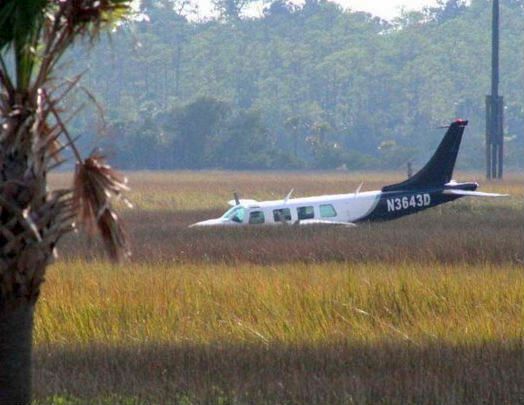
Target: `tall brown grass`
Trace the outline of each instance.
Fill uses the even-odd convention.
[[[391,174],[351,175],[346,174],[230,173],[198,173],[130,174],[137,209],[125,213],[134,249],[132,261],[123,267],[111,267],[99,256],[83,251],[72,237],[61,245],[63,260],[52,268],[37,312],[35,390],[38,403],[55,404],[172,404],[307,404],[479,404],[517,404],[523,402],[524,356],[524,176],[511,176],[503,183],[490,183],[483,190],[512,193],[512,198],[492,200],[464,200],[397,221],[378,224],[363,224],[353,229],[280,227],[219,230],[187,229],[188,224],[221,214],[232,189],[243,191],[244,197],[279,198],[293,185],[299,195],[352,191],[364,177],[370,179],[368,190],[401,178]],[[65,175],[53,181],[65,181]]]
[[[37,404],[72,405],[207,404],[306,404],[331,405],[364,404],[435,405],[522,404],[524,365],[522,340],[499,342],[484,342],[457,346],[439,343],[418,347],[413,345],[383,342],[375,344],[329,343],[321,345],[307,346],[235,344],[196,345],[186,344],[129,344],[124,346],[92,345],[85,347],[64,346],[51,349],[38,349],[36,355],[35,387],[38,398]]]
[[[293,187],[295,196],[303,196],[354,192],[363,181],[363,190],[379,190],[384,186],[404,179],[404,173],[388,172],[358,172],[354,173],[338,172],[223,172],[219,171],[189,172],[181,172],[133,172],[127,173],[132,189],[130,197],[138,210],[153,211],[193,211],[214,209],[221,210],[227,209],[227,201],[232,199],[233,190],[239,192],[242,197],[261,200],[268,199],[282,199]],[[483,191],[492,191],[511,194],[517,200],[524,197],[524,174],[507,174],[504,181],[487,182],[480,173],[456,173],[457,180],[478,181]],[[67,173],[54,174],[50,182],[58,187],[69,183],[71,175]]]
[[[55,266],[39,307],[37,322],[36,394],[43,402],[58,393],[84,399],[88,403],[105,400],[110,403],[141,399],[145,403],[176,403],[177,398],[188,403],[364,403],[518,403],[520,385],[516,382],[523,374],[523,348],[524,274],[520,267],[508,266],[346,265],[342,264],[229,267],[224,265],[162,266],[150,264],[123,268],[108,268],[105,264],[76,264]]]
[[[245,196],[259,198],[283,198],[291,184],[295,186],[297,195],[310,195],[351,191],[357,187],[361,178],[369,178],[368,189],[378,189],[384,184],[399,180],[399,176],[379,173],[350,175],[337,173],[294,174],[274,173],[181,173],[150,174],[146,173],[130,174],[136,208],[124,214],[133,245],[133,260],[137,262],[171,263],[206,263],[210,262],[272,264],[300,262],[317,263],[334,261],[367,263],[396,262],[495,263],[524,263],[524,251],[524,176],[511,176],[506,181],[489,183],[483,189],[512,194],[508,199],[465,199],[425,211],[417,215],[386,223],[362,224],[356,229],[333,228],[270,227],[239,229],[187,229],[191,223],[221,215],[228,207],[226,201],[231,199],[230,190],[246,190]],[[69,259],[99,257],[74,238],[69,238],[63,245],[62,253]],[[465,179],[475,179],[475,175],[464,174]]]
[[[35,334],[36,344],[66,344],[176,342],[207,344],[218,342],[259,343],[322,344],[334,341],[371,342],[394,340],[423,344],[436,341],[456,344],[518,338],[523,331],[522,314],[524,307],[524,274],[519,266],[468,266],[372,264],[364,265],[329,264],[313,265],[289,264],[277,267],[244,265],[233,267],[225,265],[136,265],[125,268],[109,268],[104,264],[75,264],[55,266],[40,305]]]

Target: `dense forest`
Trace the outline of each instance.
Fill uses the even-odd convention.
[[[93,133],[104,133],[103,141],[108,154],[120,167],[130,169],[192,169],[211,168],[234,169],[330,169],[341,167],[352,169],[399,169],[411,160],[416,167],[424,162],[443,134],[441,127],[457,117],[468,118],[471,122],[459,160],[462,168],[480,169],[484,164],[485,96],[490,90],[490,56],[491,0],[473,0],[467,3],[457,0],[442,1],[439,6],[418,12],[406,12],[394,21],[385,21],[362,12],[352,12],[326,0],[308,0],[300,6],[281,0],[265,1],[263,15],[257,18],[244,16],[243,9],[249,6],[249,0],[214,0],[218,15],[203,22],[190,17],[195,3],[185,0],[144,0],[137,16],[114,30],[111,36],[86,56],[83,44],[73,51],[68,71],[77,71],[89,66],[82,82],[105,108],[105,126],[102,132],[99,113],[81,114],[74,123],[86,148],[93,142]],[[501,5],[501,93],[506,97],[505,121],[507,166],[514,169],[524,168],[524,0],[502,0]]]

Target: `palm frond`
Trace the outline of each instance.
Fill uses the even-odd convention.
[[[60,13],[63,17],[64,22],[63,26],[71,39],[82,36],[87,36],[93,39],[97,38],[100,32],[100,28],[120,20],[125,17],[129,10],[130,0],[62,0],[60,3]]]
[[[46,0],[5,0],[0,3],[0,50],[4,50],[7,47],[13,46],[16,41],[23,42],[28,40],[41,25],[43,21],[46,8],[52,4],[52,1]]]
[[[36,50],[40,36],[41,30],[44,23],[46,9],[50,4],[49,0],[6,0],[1,3],[0,10],[0,51],[3,52],[9,48],[13,48],[15,57],[16,82],[18,90],[28,89],[30,82],[37,59]]]
[[[5,121],[0,132],[0,146],[16,150],[19,155],[32,157],[15,168],[25,173],[25,166],[32,165],[31,169],[45,181],[45,175],[51,166],[53,157],[60,163],[59,152],[67,146],[73,150],[77,163],[73,189],[73,206],[68,214],[77,213],[80,222],[90,232],[99,230],[111,259],[121,259],[129,254],[126,236],[119,219],[111,205],[112,199],[120,197],[127,188],[125,180],[106,164],[103,156],[97,152],[92,153],[87,159],[83,159],[75,145],[75,140],[69,133],[60,106],[67,94],[74,89],[83,89],[89,98],[93,97],[79,85],[81,74],[66,83],[57,85],[52,73],[62,56],[74,41],[83,38],[93,41],[98,37],[102,28],[112,25],[128,12],[131,0],[0,0],[0,114]]]
[[[110,258],[116,260],[130,256],[126,234],[119,218],[112,206],[111,201],[114,197],[119,198],[123,196],[123,192],[128,190],[126,178],[115,172],[105,161],[105,157],[95,150],[87,159],[77,164],[74,181],[74,191],[73,198],[75,209],[79,216],[79,221],[91,235],[96,229],[100,234]]]
[[[87,37],[93,40],[97,38],[102,28],[124,17],[129,10],[130,0],[1,0],[0,5],[0,55],[4,57],[7,51],[13,50],[15,70],[10,75],[5,66],[0,66],[3,76],[2,80],[4,84],[9,82],[16,83],[17,90],[22,93],[29,90],[34,83],[33,91],[42,86],[49,78],[51,72],[66,50],[76,39]]]

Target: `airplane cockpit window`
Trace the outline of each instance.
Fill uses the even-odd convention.
[[[223,216],[224,220],[225,219],[231,220],[238,223],[242,223],[244,220],[246,209],[243,207],[238,207],[238,206],[232,208],[226,212]]]
[[[312,206],[308,206],[306,207],[298,207],[297,209],[298,219],[300,220],[313,219],[314,217],[314,207]]]
[[[337,215],[337,213],[334,207],[330,204],[325,204],[327,205],[320,205],[320,216],[323,218],[327,218],[336,217]]]
[[[291,211],[288,207],[283,209],[279,209],[273,210],[274,222],[282,222],[291,221],[292,217],[291,215]]]
[[[260,211],[251,211],[249,217],[249,224],[253,224],[256,225],[260,224],[264,224],[265,220],[264,212]]]

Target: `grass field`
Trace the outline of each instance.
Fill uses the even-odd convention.
[[[504,182],[487,184],[483,190],[511,193],[511,198],[500,200],[464,200],[393,222],[340,229],[282,227],[278,228],[217,230],[188,229],[187,224],[222,214],[233,189],[252,199],[279,198],[295,187],[296,195],[353,191],[364,178],[368,190],[399,179],[396,174],[294,173],[202,173],[130,173],[135,209],[124,213],[135,252],[130,263],[117,267],[109,266],[98,253],[91,253],[74,237],[62,242],[62,259],[50,269],[38,309],[35,334],[35,402],[39,404],[249,404],[253,403],[276,404],[431,404],[524,403],[524,176],[510,175]],[[67,174],[52,179],[57,186],[67,181]]]

